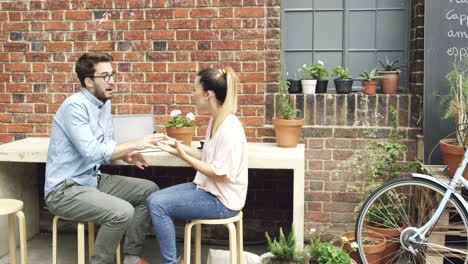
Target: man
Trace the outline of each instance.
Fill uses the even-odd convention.
[[[47,157],[45,187],[45,202],[52,214],[85,222],[93,222],[100,225],[91,259],[91,264],[113,263],[116,249],[125,233],[123,251],[125,255],[124,264],[148,264],[141,257],[146,232],[149,225],[149,217],[146,202],[146,197],[159,188],[156,184],[147,180],[100,173],[99,166],[118,159],[142,169],[149,165],[143,156],[135,151],[155,146],[160,139],[160,134],[149,135],[135,141],[126,142],[118,145],[112,140],[113,131],[111,117],[111,100],[114,89],[114,75],[111,56],[104,53],[86,53],[79,58],[76,64],[76,72],[83,87],[81,91],[67,98],[55,114]]]

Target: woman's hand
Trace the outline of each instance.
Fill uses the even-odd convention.
[[[144,170],[144,167],[148,167],[148,163],[142,154],[137,152],[131,152],[122,158],[123,161],[129,164],[130,164],[134,165],[140,169]]]
[[[157,144],[166,137],[168,137],[161,133],[157,133],[155,134],[151,134],[137,140],[136,143],[137,147],[135,147],[139,150],[142,150],[148,148],[157,148]]]
[[[184,150],[183,149],[183,144],[178,141],[174,139],[168,137],[167,136],[168,140],[164,140],[159,142],[159,148],[166,152],[179,158],[184,159],[184,158],[186,154]]]

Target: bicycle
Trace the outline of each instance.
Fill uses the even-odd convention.
[[[429,263],[439,264],[446,263],[468,263],[468,245],[467,241],[468,221],[468,204],[457,190],[460,183],[468,190],[468,181],[462,177],[468,161],[468,149],[464,155],[463,161],[452,179],[447,184],[431,176],[415,173],[410,177],[395,179],[384,184],[371,194],[362,207],[356,223],[355,232],[355,237],[357,244],[357,254],[363,264],[382,263],[414,263],[418,264]],[[394,228],[394,235],[384,235],[384,242],[390,248],[380,251],[380,256],[376,260],[375,256],[371,257],[371,252],[367,251],[367,242],[376,240],[369,238],[369,235],[382,234],[380,229],[373,228],[379,223],[380,228]],[[389,250],[392,246],[395,250],[392,254]]]

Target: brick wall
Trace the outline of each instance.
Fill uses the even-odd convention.
[[[424,4],[425,0],[411,0],[410,28],[410,50],[409,77],[409,88],[413,93],[422,95],[424,87],[424,19]]]
[[[86,51],[102,51],[111,53],[115,60],[115,67],[119,74],[116,94],[112,101],[114,114],[155,113],[159,131],[163,131],[162,124],[169,119],[168,113],[176,108],[186,111],[195,111],[191,101],[192,82],[198,71],[208,67],[219,67],[230,66],[237,71],[242,82],[239,99],[240,105],[238,113],[246,127],[246,132],[250,141],[261,141],[264,112],[264,96],[265,82],[276,79],[267,71],[271,61],[279,61],[279,8],[276,1],[252,0],[94,0],[27,0],[21,1],[0,1],[0,142],[8,142],[31,136],[48,136],[50,132],[53,115],[64,100],[80,88],[74,70],[74,64],[77,58]],[[197,136],[204,136],[208,117],[200,113],[196,113]]]

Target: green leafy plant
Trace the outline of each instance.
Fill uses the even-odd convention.
[[[277,117],[289,120],[295,118],[299,111],[298,109],[294,109],[292,104],[290,101],[288,89],[290,82],[282,77],[280,73],[278,80],[278,86],[277,90],[278,94],[278,104],[279,108],[277,113]]]
[[[268,232],[265,233],[266,239],[267,239],[268,249],[275,257],[275,260],[280,261],[289,261],[298,260],[303,258],[302,253],[296,250],[296,242],[294,234],[293,227],[287,238],[285,236],[283,232],[282,228],[280,228],[280,232],[278,240],[275,238],[272,240],[268,234]]]
[[[371,72],[364,71],[359,75],[362,77],[356,78],[356,80],[367,81],[372,81],[380,79],[387,79],[387,77],[381,76],[376,76],[376,72],[377,68],[375,68],[370,71]]]
[[[393,61],[390,62],[387,56],[384,58],[386,59],[385,62],[380,61],[382,60],[377,60],[380,64],[383,67],[378,71],[395,71],[400,72],[400,69],[408,66],[404,65],[398,65],[399,61],[399,59],[397,59]]]
[[[336,76],[338,78],[351,78],[348,67],[345,69],[341,66],[337,66],[333,68],[332,72],[332,76]]]
[[[194,114],[190,112],[185,117],[181,117],[181,111],[179,110],[173,110],[172,112],[171,110],[170,116],[172,117],[165,125],[165,127],[179,127],[177,128],[184,127],[189,127],[193,125],[193,122],[192,122],[195,118]]]
[[[466,101],[468,97],[468,58],[466,55],[461,61],[453,63],[453,70],[449,72],[446,76],[450,89],[450,93],[442,101],[443,106],[449,104],[445,114],[445,118],[452,117],[456,120],[457,142],[459,146],[466,146],[468,143],[468,112],[467,114],[468,106]]]
[[[311,229],[310,236],[311,237],[310,242],[309,253],[312,263],[325,264],[351,264],[351,258],[343,247],[345,241],[341,241],[341,247],[339,248],[335,246],[330,242],[321,242],[320,237],[316,234],[315,229]]]
[[[357,151],[343,163],[342,167],[356,177],[361,177],[363,181],[361,186],[358,190],[362,196],[362,202],[355,208],[355,212],[359,211],[365,199],[383,183],[401,176],[401,172],[407,170],[412,170],[417,161],[413,161],[403,164],[398,162],[400,157],[404,158],[407,151],[407,145],[400,143],[403,137],[397,133],[399,127],[397,110],[391,106],[390,110],[392,114],[392,128],[387,139],[382,139],[366,145],[362,151]],[[388,200],[382,199],[382,210],[375,210],[374,224],[387,225],[383,219],[390,219],[391,217],[385,217],[381,215],[384,212],[393,216],[394,219],[400,220],[401,214],[397,205]],[[373,133],[368,133],[368,137],[375,137]],[[389,226],[395,226],[394,222]]]
[[[304,78],[307,79],[312,79],[319,80],[323,78],[324,77],[328,76],[328,71],[324,68],[324,64],[323,62],[319,60],[316,64],[312,64],[309,68],[305,63],[300,69],[299,67],[298,72],[303,72],[304,74]]]

